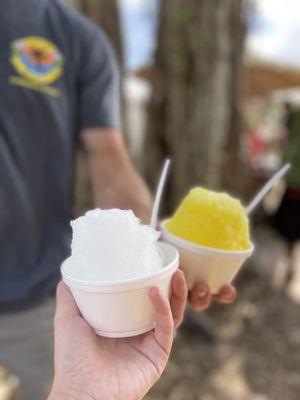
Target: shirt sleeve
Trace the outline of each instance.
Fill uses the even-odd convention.
[[[120,88],[119,73],[116,60],[108,40],[102,30],[94,25],[81,39],[81,43],[80,60],[78,74],[78,94],[79,128],[80,130],[91,127],[120,128]]]

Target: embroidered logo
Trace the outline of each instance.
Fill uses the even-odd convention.
[[[20,76],[14,76],[9,79],[10,83],[16,85],[25,87],[43,92],[56,97],[60,96],[60,91],[56,88],[49,86],[57,80],[63,73],[64,58],[61,52],[55,44],[44,38],[36,36],[29,36],[14,41],[11,45],[12,51],[10,61]]]

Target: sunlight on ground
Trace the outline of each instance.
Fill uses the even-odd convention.
[[[221,399],[225,397],[232,400],[267,400],[267,396],[256,394],[250,389],[245,377],[242,372],[244,363],[241,354],[238,354],[234,356],[227,359],[221,367],[217,370],[212,378],[212,382],[217,390],[218,396],[217,398]]]

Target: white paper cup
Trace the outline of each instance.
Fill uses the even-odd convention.
[[[195,283],[201,281],[207,284],[212,294],[218,294],[221,288],[226,284],[230,284],[246,259],[252,255],[254,248],[252,244],[249,250],[240,251],[222,250],[198,245],[182,239],[169,232],[165,226],[164,221],[161,225],[161,239],[175,246],[179,252],[180,263],[180,267],[184,272],[188,288],[191,290]]]
[[[81,280],[73,277],[69,274],[71,259],[67,259],[62,265],[61,270],[63,281],[69,286],[78,307],[83,317],[94,329],[98,335],[115,338],[127,337],[138,335],[153,329],[155,325],[155,311],[153,306],[149,297],[149,289],[153,286],[158,286],[160,290],[165,296],[169,296],[171,279],[173,274],[179,266],[179,257],[176,248],[168,244],[159,242],[158,244],[164,260],[164,267],[160,270],[148,276],[118,281],[89,281]]]

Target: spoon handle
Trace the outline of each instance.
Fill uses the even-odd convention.
[[[152,212],[150,226],[155,229],[157,224],[158,215],[161,198],[165,184],[170,164],[170,159],[166,159],[161,173],[156,193],[153,207]]]
[[[288,163],[283,166],[261,189],[255,196],[252,200],[247,207],[247,214],[249,214],[252,212],[265,196],[273,187],[286,173],[290,168],[291,164]]]

